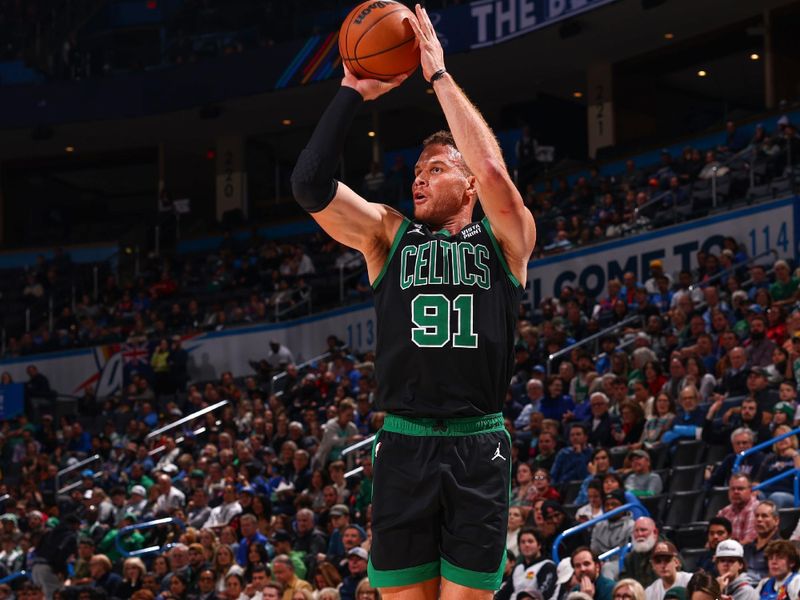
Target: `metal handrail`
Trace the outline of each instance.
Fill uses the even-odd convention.
[[[181,520],[174,517],[167,517],[127,526],[126,526],[117,531],[115,538],[115,545],[118,552],[125,558],[134,557],[166,551],[175,544],[169,543],[164,546],[152,546],[136,550],[130,552],[121,546],[121,539],[130,531],[147,529],[170,523],[177,525],[181,530],[185,530],[185,525]]]
[[[662,199],[670,194],[672,190],[667,190],[657,195],[653,198],[649,200],[641,206],[634,209],[634,215],[637,219],[641,211],[649,207]]]
[[[754,491],[759,491],[766,487],[791,476],[793,476],[793,484],[794,506],[796,507],[800,506],[800,469],[796,468],[793,468],[768,479],[752,487]]]
[[[58,491],[59,487],[59,482],[60,478],[67,474],[82,467],[92,463],[101,458],[99,454],[94,454],[94,455],[83,460],[71,466],[65,468],[57,472],[55,478],[55,487]],[[63,493],[60,489],[58,493]]]
[[[364,446],[372,443],[375,437],[374,434],[364,439],[349,446],[342,450],[341,455],[343,456],[347,454]]]
[[[326,352],[302,363],[296,364],[295,368],[299,371],[313,364],[313,363],[328,357],[332,354],[330,352]],[[288,375],[288,371],[284,370],[272,376],[270,383],[270,391],[274,393],[275,384],[280,379]],[[341,350],[346,350],[348,346],[343,346]]]
[[[217,403],[199,410],[189,415],[160,428],[148,434],[145,438],[145,440],[149,440],[188,422],[193,421],[201,416],[224,406],[231,402],[228,400],[224,400]]]
[[[312,307],[311,301],[312,295],[312,290],[311,286],[307,286],[306,289],[307,293],[297,302],[289,305],[281,311],[281,302],[276,303],[275,306],[274,316],[276,321],[280,321],[281,317],[291,312],[297,308],[307,304],[309,314],[311,313]]]
[[[627,543],[607,551],[598,556],[598,561],[606,561],[618,555],[619,555],[618,563],[620,571],[623,570],[625,557],[632,548],[632,542]]]
[[[165,450],[166,446],[160,445],[153,449],[148,452],[148,456],[151,457],[161,453]],[[200,435],[206,431],[206,427],[203,426],[191,432],[193,436]],[[180,436],[174,439],[176,446],[182,444],[185,440],[185,436]],[[219,421],[216,423],[219,424]]]
[[[558,548],[563,539],[592,527],[598,523],[622,513],[629,512],[633,513],[636,518],[643,516],[650,517],[650,514],[643,505],[636,503],[628,503],[602,514],[588,521],[567,529],[558,535],[553,543],[552,552],[553,561],[557,564],[560,562],[560,558]]]
[[[27,571],[25,569],[12,573],[0,579],[0,584],[6,584],[21,578],[30,578],[31,574]]]
[[[770,249],[739,263],[737,263],[732,267],[721,271],[707,280],[690,285],[688,289],[690,292],[696,289],[707,286],[712,283],[714,283],[719,279],[726,275],[733,273],[737,270],[750,264],[772,253],[777,258],[779,253],[774,249]]]
[[[772,438],[764,442],[758,444],[747,450],[740,452],[734,461],[731,472],[733,473],[737,473],[744,458],[752,454],[770,446],[786,438],[800,434],[800,428],[796,428],[791,431]]]
[[[570,352],[576,348],[581,347],[586,344],[602,337],[610,332],[623,327],[628,324],[641,319],[641,315],[631,315],[625,319],[600,331],[574,343],[548,356],[547,361],[547,374],[550,375],[551,364],[554,359]]]
[[[67,493],[79,487],[84,483],[82,479],[57,490],[57,495],[62,495]],[[94,480],[101,478],[103,474],[102,472],[97,472],[92,475]]]

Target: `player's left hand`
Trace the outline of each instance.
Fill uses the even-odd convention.
[[[416,3],[415,9],[417,20],[409,19],[409,22],[417,38],[420,50],[421,58],[421,64],[424,78],[429,81],[434,74],[438,71],[445,68],[444,59],[444,52],[441,44],[438,39],[436,32],[426,10]]]

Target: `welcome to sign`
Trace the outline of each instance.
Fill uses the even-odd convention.
[[[797,242],[800,237],[800,198],[794,197],[754,206],[699,220],[600,244],[533,261],[529,264],[528,279],[528,297],[535,307],[546,297],[557,297],[564,285],[580,286],[586,289],[589,296],[604,294],[609,279],[620,278],[627,271],[633,272],[641,282],[650,277],[649,262],[656,259],[662,260],[665,272],[676,274],[681,270],[688,270],[696,266],[697,251],[720,253],[724,238],[729,236],[744,244],[749,256],[755,256],[771,249],[776,250],[781,258],[795,258],[798,254]]]

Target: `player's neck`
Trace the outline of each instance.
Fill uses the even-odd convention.
[[[451,236],[457,235],[464,227],[470,223],[470,215],[463,211],[445,220],[443,223],[436,225],[430,225],[431,229],[436,231],[447,230]]]

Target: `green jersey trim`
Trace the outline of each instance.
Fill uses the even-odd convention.
[[[372,285],[373,290],[377,289],[385,274],[390,264],[392,257],[400,243],[402,237],[411,223],[408,219],[404,219],[399,228],[394,239],[386,260],[378,276]]]
[[[389,570],[380,570],[375,568],[370,557],[368,564],[368,577],[371,585],[377,587],[393,587],[411,585],[439,577],[440,573],[440,562],[437,561],[403,569]]]
[[[489,236],[503,268],[514,285],[518,287],[522,287],[520,283],[511,271],[508,265],[504,255],[493,232],[487,217],[484,217],[481,221],[486,229],[487,233]]]

